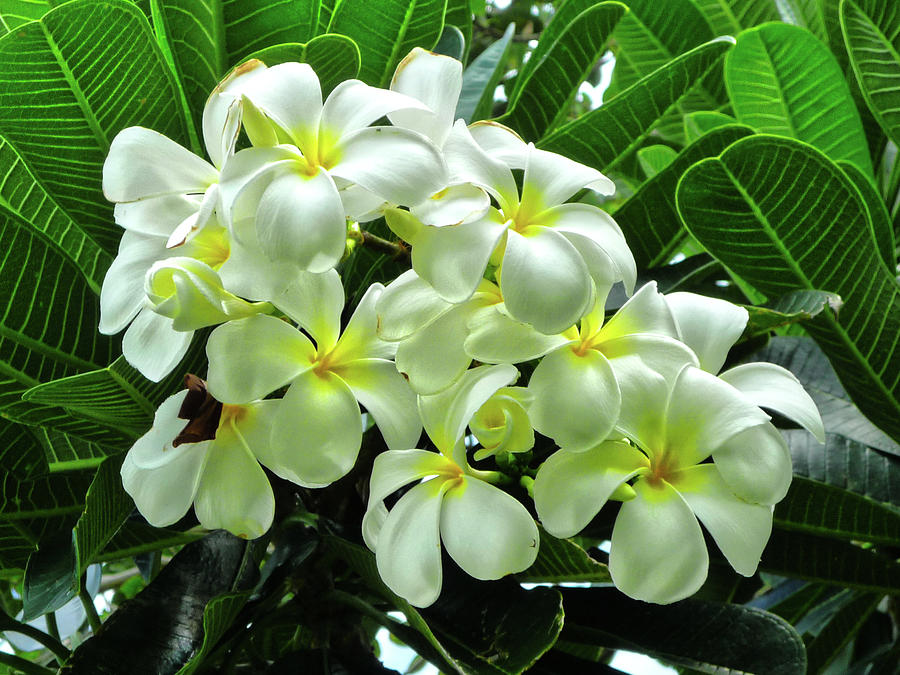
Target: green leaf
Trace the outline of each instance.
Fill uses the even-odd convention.
[[[541,140],[538,145],[543,149],[562,154],[602,171],[609,171],[639,146],[651,132],[653,124],[701,78],[712,69],[734,42],[727,38],[703,44],[676,58],[603,105],[560,127]]]
[[[595,3],[588,0],[570,0],[563,4],[541,36],[537,46],[516,81],[516,85],[509,98],[508,112],[499,120],[515,129],[526,141],[536,141],[567,118],[571,103],[581,83],[585,81],[606,48],[607,39],[621,18],[626,14],[627,8],[618,2]]]
[[[803,430],[785,430],[781,431],[791,451],[794,474],[839,488],[894,507],[894,511],[900,511],[900,460],[876,451],[838,434],[827,433],[824,447]]]
[[[135,556],[164,549],[180,546],[203,538],[206,534],[196,531],[184,532],[168,529],[153,527],[143,522],[126,521],[99,554],[95,555],[94,562],[107,562]]]
[[[457,664],[426,622],[419,611],[402,598],[394,593],[384,584],[377,570],[374,554],[366,548],[335,536],[327,536],[322,539],[332,551],[349,565],[365,582],[367,586],[390,603],[406,617],[406,622],[426,640],[426,649],[431,649],[430,653],[423,653],[422,648],[417,651],[441,668],[460,673],[465,673]],[[390,630],[394,630],[391,625],[385,625]],[[398,633],[398,637],[402,637],[402,633]]]
[[[464,119],[468,123],[491,117],[494,99],[494,92],[504,74],[512,45],[512,38],[515,32],[515,24],[511,23],[500,38],[487,47],[464,71],[462,86],[456,109],[456,117]]]
[[[58,473],[94,469],[100,465],[106,457],[120,453],[126,449],[124,444],[103,445],[72,435],[67,434],[51,426],[34,427],[32,431],[43,448],[46,462],[51,473]]]
[[[274,45],[247,55],[245,59],[256,58],[270,66],[291,61],[309,63],[319,78],[323,94],[327,95],[340,82],[357,77],[360,66],[360,52],[355,42],[346,36],[334,34],[318,35],[307,43],[287,43]]]
[[[647,178],[652,178],[666,168],[677,157],[678,152],[670,146],[664,145],[651,145],[640,148],[637,152],[637,157],[639,165]]]
[[[200,648],[178,672],[178,675],[187,675],[193,672],[202,665],[205,658],[231,625],[237,617],[250,595],[250,591],[242,591],[222,594],[211,599],[203,610],[203,640]]]
[[[856,593],[852,600],[839,609],[827,622],[814,638],[807,643],[808,668],[810,673],[819,673],[835,659],[849,642],[854,639],[870,615],[876,608],[883,598],[882,594]]]
[[[675,191],[679,179],[688,168],[701,159],[716,155],[735,141],[753,133],[749,127],[734,125],[713,130],[682,150],[668,166],[643,184],[614,214],[615,219],[622,229],[635,257],[638,269],[663,265],[675,254],[686,238],[686,234],[676,208]]]
[[[795,476],[787,495],[775,508],[774,525],[783,530],[807,532],[811,534],[845,540],[865,541],[895,545],[900,542],[900,509],[893,509],[873,500],[844,489],[799,476]]]
[[[121,230],[113,225],[112,206],[104,199],[101,187],[101,169],[112,139],[124,126],[139,125],[156,130],[183,144],[188,140],[186,121],[178,102],[178,90],[173,77],[157,47],[146,20],[138,8],[123,0],[76,0],[53,9],[36,22],[23,25],[0,40],[0,133],[13,143],[43,186],[106,252],[115,254]]]
[[[607,565],[594,560],[576,543],[567,539],[559,539],[548,534],[540,528],[540,545],[537,558],[531,567],[516,575],[518,581],[524,583],[553,583],[576,582],[611,583]]]
[[[23,621],[30,621],[49,612],[58,610],[75,596],[72,573],[75,563],[71,532],[63,529],[41,540],[38,550],[30,556],[26,567],[23,592]]]
[[[828,360],[816,343],[809,338],[791,337],[774,337],[765,348],[753,354],[753,359],[777,364],[791,370],[814,400],[823,420],[827,433],[846,437],[849,443],[866,445],[900,456],[900,445],[869,421],[850,400]],[[852,450],[846,443],[839,443],[829,436],[828,444],[835,443],[836,448],[832,456],[833,460]],[[818,457],[824,456],[822,447],[813,439],[814,448],[809,450]],[[825,452],[830,445],[826,444]]]
[[[388,87],[396,65],[416,46],[431,50],[443,31],[446,0],[384,0],[378,3],[376,12],[370,0],[343,0],[336,5],[328,27],[328,32],[346,35],[353,39],[359,47],[361,56],[360,79],[371,85]]]
[[[47,474],[49,470],[48,464],[45,458],[42,446],[29,428],[0,417],[0,469],[5,473],[9,473],[21,480],[27,480],[39,477]]]
[[[124,457],[120,455],[106,458],[100,466],[87,492],[85,499],[85,508],[73,531],[72,538],[75,556],[73,585],[78,589],[82,575],[90,564],[96,561],[96,557],[106,546],[119,529],[134,507],[133,501],[123,488],[120,470]]]
[[[464,50],[459,60],[466,63],[472,42],[473,26],[473,15],[468,0],[448,0],[444,19],[445,23],[445,27],[450,26],[456,27],[462,33],[464,41]]]
[[[615,97],[641,79],[670,62],[676,57],[716,37],[709,24],[691,0],[669,0],[664,12],[654,0],[630,0],[628,4],[630,11],[617,26],[614,34],[616,62],[610,85],[604,96],[608,98]],[[712,72],[689,91],[679,102],[678,108],[662,118],[656,126],[662,138],[683,144],[682,130],[683,126],[681,114],[696,110],[716,110],[727,103],[720,71]]]
[[[867,210],[876,246],[881,257],[889,269],[894,269],[896,265],[895,240],[893,225],[885,203],[872,181],[854,165],[844,161],[836,162],[844,171],[859,191]]]
[[[10,32],[22,24],[38,19],[51,9],[53,5],[52,0],[5,0],[0,8],[0,35]]]
[[[792,291],[778,299],[773,308],[758,306],[748,306],[749,320],[742,336],[744,340],[766,334],[776,329],[808,321],[822,313],[827,308],[837,314],[843,303],[839,296],[824,291],[806,290]]]
[[[760,570],[780,575],[850,587],[856,589],[895,594],[900,592],[900,563],[885,555],[834,539],[820,537],[800,532],[774,529],[760,562]]]
[[[442,34],[432,51],[437,54],[445,55],[455,59],[455,60],[462,61],[465,52],[466,44],[465,38],[461,30],[457,27],[453,25],[445,24]]]
[[[798,289],[827,290],[838,294],[845,303],[837,316],[828,310],[805,326],[831,360],[848,393],[863,412],[893,438],[900,439],[900,350],[896,338],[900,328],[900,288],[879,257],[864,206],[858,192],[840,168],[814,148],[786,138],[755,136],[735,142],[721,156],[696,163],[683,177],[676,192],[679,211],[690,232],[727,267],[770,298]]]
[[[769,21],[777,21],[781,19],[776,4],[769,0],[691,0],[700,9],[713,31],[714,35],[736,35],[744,29]]]
[[[759,609],[690,598],[670,605],[653,605],[630,599],[614,589],[600,589],[562,588],[567,622],[560,638],[564,640],[638,652],[705,672],[731,672],[762,673],[769,675],[804,675],[806,661],[803,643],[792,627],[779,617]]]
[[[730,115],[714,111],[696,111],[684,115],[684,127],[685,143],[690,144],[714,129],[724,126],[737,124],[737,120]]]
[[[873,0],[843,0],[840,4],[840,24],[850,61],[864,98],[870,110],[887,136],[896,144],[900,144],[900,10],[896,4]]]
[[[846,160],[856,165],[868,176],[874,175],[862,124],[851,94],[837,61],[823,44],[805,29],[781,23],[770,23],[743,32],[725,62],[725,78],[728,91],[737,119],[761,132],[782,135],[810,143],[834,160]]]
[[[784,0],[778,4],[778,11],[781,15],[781,20],[807,29],[821,41],[826,44],[828,43],[828,35],[825,24],[826,5],[834,0]]]

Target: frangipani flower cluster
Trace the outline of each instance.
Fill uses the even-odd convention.
[[[149,129],[127,128],[114,139],[104,173],[104,189],[126,234],[103,285],[101,331],[112,334],[129,326],[122,344],[125,358],[149,378],[159,380],[175,368],[199,328],[213,327],[206,345],[209,369],[162,403],[151,429],[134,444],[121,469],[125,487],[152,525],[170,525],[193,509],[202,526],[258,538],[273,525],[275,499],[266,471],[306,489],[326,488],[355,468],[368,418],[388,448],[374,459],[361,533],[387,586],[416,606],[434,603],[442,589],[442,547],[465,572],[481,580],[526,570],[538,556],[538,518],[546,531],[561,538],[578,534],[609,500],[622,501],[611,544],[610,569],[615,585],[632,597],[664,604],[694,593],[705,580],[708,558],[701,523],[739,574],[753,574],[772,527],[772,506],[785,496],[791,477],[790,453],[763,408],[775,410],[823,438],[821,420],[810,398],[789,372],[771,364],[748,364],[718,373],[747,323],[747,311],[729,303],[688,293],[661,294],[653,282],[636,289],[635,261],[615,220],[599,207],[569,200],[584,188],[611,195],[615,185],[595,169],[532,146],[501,124],[453,122],[463,69],[456,60],[416,49],[399,64],[389,91],[351,79],[323,98],[315,73],[307,64],[246,62],[212,92],[202,120],[208,161]],[[348,233],[381,216],[410,252],[411,269],[389,283],[370,285],[346,322],[341,262],[348,253]],[[532,461],[538,433],[560,448],[540,464]],[[632,297],[610,317],[606,298],[617,283]],[[391,126],[371,126],[386,116]]]

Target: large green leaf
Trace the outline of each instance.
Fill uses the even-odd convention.
[[[683,177],[676,192],[679,211],[690,232],[726,266],[767,296],[776,297],[797,289],[824,290],[837,293],[845,302],[838,316],[828,310],[805,326],[828,356],[848,393],[862,411],[892,437],[900,440],[900,348],[896,339],[900,328],[900,286],[878,255],[862,198],[841,169],[814,148],[794,140],[761,135],[737,141],[717,158],[706,159],[693,166]]]
[[[849,642],[854,639],[865,622],[884,597],[880,594],[855,592],[851,595],[852,599],[831,616],[827,622],[807,644],[809,673],[819,673],[835,659]]]
[[[531,567],[517,574],[516,578],[521,582],[538,583],[560,583],[573,582],[612,583],[607,566],[591,558],[582,548],[572,541],[551,536],[541,529],[540,534],[540,545],[537,558]]]
[[[893,225],[885,203],[872,181],[853,164],[840,159],[837,164],[841,167],[860,192],[867,210],[877,248],[880,256],[890,270],[896,266],[895,239]]]
[[[805,431],[795,430],[784,430],[783,434],[791,451],[794,473],[812,480],[858,494],[873,500],[893,506],[895,511],[900,511],[900,460],[871,449],[862,444],[836,434],[827,434],[825,447],[821,445]]]
[[[540,40],[516,80],[516,84],[509,98],[508,111],[500,120],[513,128],[527,141],[535,141],[566,119],[572,101],[581,83],[586,79],[605,50],[608,37],[628,8],[617,2],[596,3],[589,0],[570,0],[562,6],[541,36]]]
[[[807,142],[819,149],[834,160],[844,159],[854,164],[871,177],[873,171],[861,120],[840,67],[828,49],[809,32],[799,27],[781,23],[769,23],[743,32],[725,62],[725,77],[729,95],[738,120],[762,132],[783,135]]]
[[[895,144],[900,144],[900,4],[878,0],[842,0],[840,7],[840,23],[849,58],[866,103],[884,131]]]
[[[638,147],[651,132],[654,123],[694,85],[706,73],[710,71],[734,43],[729,38],[705,43],[674,59],[600,107],[560,127],[540,141],[539,145],[543,149],[559,153],[603,171],[608,171]]]
[[[846,540],[866,541],[894,545],[900,544],[900,509],[892,509],[878,502],[844,489],[799,476],[795,476],[787,495],[775,508],[775,526],[785,530],[800,531],[812,534]]]
[[[730,672],[763,673],[770,675],[803,675],[805,671],[805,653],[801,639],[790,625],[775,615],[753,608],[690,598],[672,605],[657,606],[630,599],[613,589],[591,589],[569,588],[562,590],[566,612],[566,624],[560,639],[584,644],[636,651],[705,672]]]
[[[50,10],[53,4],[52,0],[4,0],[0,9],[0,35],[10,32],[22,24],[38,19],[44,14]]]
[[[328,27],[328,32],[347,35],[358,44],[362,58],[359,78],[371,85],[387,87],[396,66],[414,47],[432,48],[440,36],[443,29],[446,0],[384,0],[374,5],[368,0],[343,0],[337,4]]]
[[[231,626],[250,595],[250,591],[239,591],[221,594],[211,599],[204,608],[203,617],[203,640],[200,648],[178,672],[178,675],[187,675],[197,670],[202,664],[204,659],[222,636]]]
[[[868,420],[853,403],[842,386],[827,358],[815,342],[809,338],[791,337],[774,337],[765,348],[753,354],[753,360],[766,361],[780,365],[790,370],[801,382],[816,404],[824,423],[825,431],[835,435],[829,438],[829,444],[834,443],[842,449],[835,449],[835,456],[840,457],[842,452],[851,452],[845,443],[838,444],[834,437],[839,435],[855,442],[885,451],[900,456],[900,445]],[[815,449],[810,449],[820,457],[824,456],[821,446],[812,439]]]
[[[265,0],[151,0],[153,23],[164,54],[181,81],[190,108],[199,129],[200,114],[208,97],[220,79],[240,60],[251,52],[282,42],[304,42],[314,35],[318,18],[319,4],[310,0],[302,2],[276,2]]]
[[[205,534],[198,531],[181,532],[174,530],[153,527],[145,523],[130,520],[125,522],[103,549],[93,557],[95,562],[105,562],[112,561],[179,546],[201,539]]]
[[[895,594],[900,593],[900,564],[886,555],[848,543],[795,531],[785,531],[775,528],[761,558],[760,570],[786,576],[878,592]]]
[[[714,35],[736,35],[744,29],[749,28],[768,21],[777,21],[781,18],[775,3],[770,0],[691,0],[700,9],[713,31]]]
[[[665,264],[678,249],[685,239],[686,235],[675,205],[675,190],[679,179],[688,168],[701,159],[716,155],[733,142],[752,133],[751,128],[740,125],[731,125],[715,129],[684,148],[668,166],[641,185],[634,195],[615,211],[614,218],[622,229],[635,258],[638,268],[654,267]]]
[[[473,14],[468,0],[447,0],[445,16],[445,27],[452,26],[460,30],[464,39],[465,43],[461,61],[466,64],[472,42],[473,26]]]
[[[123,0],[76,0],[53,9],[36,22],[28,23],[0,39],[0,132],[15,145],[41,183],[98,244],[114,254],[121,230],[112,224],[112,205],[105,201],[101,189],[101,168],[112,139],[121,128],[136,125],[151,128],[184,144],[188,140],[185,117],[178,103],[178,92],[173,76],[156,45],[146,19],[137,7]]]
[[[0,417],[0,470],[10,474],[21,480],[26,480],[36,478],[46,474],[49,470],[41,444],[29,428]]]
[[[491,117],[495,90],[505,72],[507,61],[512,45],[512,39],[516,25],[511,23],[500,38],[487,47],[465,70],[455,117],[464,119],[468,123]]]

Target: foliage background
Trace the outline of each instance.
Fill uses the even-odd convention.
[[[687,672],[892,673],[899,659],[897,594],[900,590],[900,291],[896,277],[900,187],[900,5],[889,0],[571,0],[550,4],[515,2],[503,9],[474,0],[72,0],[0,0],[0,485],[0,629],[26,629],[12,617],[24,609],[24,621],[52,612],[80,593],[88,564],[101,563],[117,610],[64,645],[45,636],[46,650],[0,655],[0,668],[41,673],[61,666],[65,672],[383,672],[371,649],[380,625],[446,673],[615,672],[607,663],[615,648],[646,653]],[[351,76],[386,87],[398,60],[416,45],[449,54],[468,64],[458,114],[469,121],[497,118],[540,147],[567,155],[613,176],[620,190],[605,206],[623,227],[644,279],[657,279],[662,291],[693,290],[748,305],[752,321],[731,360],[769,360],[791,369],[814,396],[829,432],[824,448],[802,431],[785,431],[794,458],[794,486],[775,512],[775,529],[755,578],[737,577],[713,547],[709,580],[696,597],[664,608],[629,600],[610,587],[600,543],[608,539],[616,511],[607,508],[575,542],[542,535],[540,558],[530,570],[499,582],[476,582],[445,564],[444,594],[435,606],[418,612],[383,586],[359,532],[366,476],[382,441],[369,433],[356,470],[328,490],[313,492],[278,483],[276,528],[255,543],[197,531],[191,516],[166,531],[152,528],[137,515],[117,476],[124,451],[149,427],[156,405],[178,388],[183,372],[204,372],[203,334],[174,374],[156,385],[143,379],[121,357],[120,340],[98,334],[99,288],[121,236],[100,188],[101,168],[112,137],[128,125],[151,127],[201,154],[199,116],[208,93],[231,67],[253,55],[268,63],[299,59],[313,64],[327,90]],[[393,279],[403,262],[359,246],[341,268],[351,306],[371,281]],[[602,106],[577,93],[614,54],[615,66]],[[553,450],[547,442],[534,450],[534,465]]]

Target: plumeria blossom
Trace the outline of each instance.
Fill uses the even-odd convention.
[[[266,466],[278,475],[306,487],[323,487],[344,476],[354,466],[363,436],[359,402],[365,406],[391,449],[414,446],[422,430],[416,411],[415,395],[390,359],[394,348],[375,336],[375,303],[383,288],[379,283],[369,288],[341,335],[340,318],[345,296],[336,271],[318,275],[308,273],[272,302],[314,339],[315,344],[301,330],[274,316],[258,315],[218,326],[207,342],[210,393],[226,404],[241,404],[261,398],[287,385],[287,390],[272,420]]]
[[[513,366],[484,366],[469,371],[451,388],[437,395],[419,398],[419,408],[426,431],[438,449],[438,453],[419,449],[387,451],[376,458],[371,478],[368,507],[363,522],[363,533],[366,543],[375,553],[378,570],[387,586],[415,606],[426,607],[439,597],[442,583],[441,543],[456,563],[466,572],[477,579],[488,580],[524,570],[534,562],[538,551],[539,534],[533,519],[523,505],[514,498],[482,479],[490,476],[472,469],[467,463],[463,438],[468,421],[498,389],[511,383],[518,374]],[[387,511],[383,500],[408,483],[417,483]]]
[[[446,166],[438,149],[419,133],[396,127],[368,126],[384,115],[405,108],[422,108],[424,104],[401,94],[372,87],[354,79],[340,83],[323,103],[319,80],[308,64],[283,63],[264,70],[240,91],[256,112],[252,129],[244,125],[254,146],[238,152],[223,172],[221,184],[227,220],[240,238],[238,223],[251,219],[260,248],[273,261],[289,261],[310,272],[323,272],[334,267],[344,254],[347,215],[338,189],[355,184],[384,201],[401,204],[418,203],[446,183]]]
[[[471,432],[483,447],[474,453],[473,457],[477,461],[503,453],[516,453],[528,451],[534,446],[534,434],[527,411],[533,400],[533,394],[524,387],[502,387],[473,414],[469,425]]]
[[[490,261],[500,266],[498,280],[509,315],[550,335],[567,329],[592,308],[596,294],[605,297],[614,282],[622,279],[629,293],[633,290],[636,274],[634,259],[616,222],[601,209],[587,204],[564,202],[585,186],[610,195],[615,189],[611,181],[598,171],[561,156],[528,146],[525,151],[523,184],[520,196],[510,165],[487,154],[461,120],[456,123],[443,148],[454,182],[470,183],[487,191],[499,204],[478,218],[440,226],[427,225],[405,210],[389,209],[385,214],[390,228],[412,246],[412,268],[448,301],[458,303],[473,295]]]
[[[132,497],[141,514],[154,526],[163,527],[172,524],[184,516],[193,503],[198,520],[207,529],[226,529],[238,536],[251,539],[263,535],[270,527],[274,516],[274,497],[270,483],[259,463],[264,462],[275,453],[269,448],[268,431],[280,405],[279,401],[256,401],[243,405],[222,405],[207,395],[201,380],[188,378],[189,388],[169,397],[157,410],[152,428],[134,443],[124,460],[121,471],[124,488]]]
[[[673,377],[684,364],[697,364],[696,358],[688,348],[677,339],[677,327],[669,309],[653,281],[642,288],[604,324],[603,302],[598,301],[593,309],[579,324],[553,336],[545,335],[517,322],[494,307],[483,308],[469,322],[470,333],[464,347],[474,358],[486,362],[522,361],[543,356],[531,377],[527,388],[535,400],[529,409],[530,420],[536,430],[554,439],[558,445],[571,451],[586,450],[606,439],[615,427],[624,398],[622,391],[631,377],[641,377],[643,371],[649,370]]]
[[[630,390],[640,405],[623,406],[619,426],[634,445],[624,440],[608,439],[587,452],[573,453],[562,450],[551,456],[539,469],[534,486],[535,504],[543,526],[553,535],[566,538],[580,532],[614,493],[626,497],[614,525],[610,553],[610,572],[616,587],[631,597],[655,603],[671,603],[697,592],[707,576],[708,554],[698,519],[711,535],[733,568],[745,577],[754,574],[772,528],[772,505],[785,496],[792,473],[771,476],[757,472],[752,460],[757,455],[753,439],[745,434],[749,429],[771,428],[767,415],[723,381],[689,364],[669,383],[658,374],[632,380]],[[767,493],[765,501],[749,501],[742,496],[752,493]],[[772,481],[760,490],[758,483]]]

